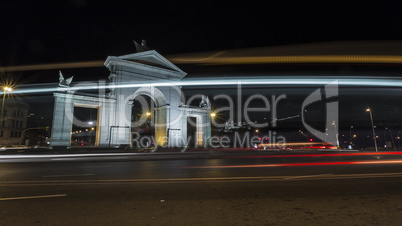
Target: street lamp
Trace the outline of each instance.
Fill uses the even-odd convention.
[[[216,115],[215,113],[211,113],[210,115],[213,119]]]
[[[335,128],[336,136],[337,147],[339,148],[340,147],[339,144],[339,140],[338,133],[335,121],[333,121],[332,124]]]
[[[377,153],[378,151],[377,145],[375,132],[374,127],[372,113],[370,108],[367,108],[366,111],[370,113],[371,122],[372,126],[373,136],[375,147]]]
[[[8,87],[4,87],[3,90],[4,90],[3,94],[3,98],[2,107],[0,119],[3,120],[3,117],[4,107],[6,94],[7,92],[11,92],[12,90],[12,88]]]
[[[150,112],[146,112],[146,116],[150,116],[152,114]]]
[[[353,142],[352,132],[353,126],[350,126],[350,142],[351,146]]]

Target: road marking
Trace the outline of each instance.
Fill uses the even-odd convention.
[[[87,176],[92,176],[96,174],[72,174],[70,175],[49,175],[41,176],[45,178],[52,177],[72,177]]]
[[[0,198],[0,201],[10,200],[14,200],[29,199],[45,198],[60,197],[64,197],[68,195],[66,194],[57,194],[55,195],[51,195],[35,196],[19,197],[2,198]]]
[[[330,174],[324,174],[312,175],[296,176],[287,177],[283,178],[284,180],[295,179],[306,178],[319,177],[333,175],[333,173],[328,173]]]

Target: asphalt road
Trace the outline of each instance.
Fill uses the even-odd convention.
[[[264,154],[252,155],[243,153],[212,158],[188,158],[147,160],[123,159],[116,161],[103,161],[99,158],[92,161],[89,157],[75,161],[74,157],[50,158],[46,161],[18,163],[0,163],[0,225],[205,225],[376,225],[399,225],[402,220],[402,154],[338,155],[301,155]]]

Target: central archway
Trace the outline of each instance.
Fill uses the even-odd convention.
[[[155,119],[155,112],[154,110],[155,106],[155,102],[148,96],[144,95],[136,96],[132,102],[131,128],[131,146],[139,148],[149,148],[155,145],[154,139],[155,135],[155,129],[154,125]]]
[[[153,108],[151,113],[153,118],[154,135],[153,139],[155,142],[155,146],[166,146],[168,141],[167,134],[167,118],[169,109],[169,105],[167,103],[165,95],[163,94],[161,90],[155,87],[142,87],[137,89],[131,97],[132,102],[134,105],[134,100],[138,97],[143,96],[147,96],[152,100],[155,105]],[[133,129],[131,123],[130,130],[131,132]],[[130,115],[133,115],[132,108],[131,109]],[[142,111],[147,110],[146,108]]]

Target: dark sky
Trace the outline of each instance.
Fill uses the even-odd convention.
[[[84,0],[49,1],[15,1],[3,2],[0,9],[0,67],[16,65],[39,64],[99,60],[105,60],[108,55],[117,56],[136,52],[132,41],[146,39],[150,47],[163,55],[215,50],[270,46],[316,42],[354,40],[402,40],[402,1],[283,1],[187,1],[106,1]],[[20,78],[19,83],[59,82],[57,70],[8,73],[7,76]],[[106,68],[95,69],[62,70],[66,77],[75,75],[74,81],[93,79],[107,79],[108,72]],[[350,68],[341,67],[338,71],[349,72]],[[385,103],[384,98],[376,103]],[[391,103],[400,104],[399,99]],[[360,111],[366,106],[358,106]],[[365,126],[369,125],[366,117]],[[284,68],[279,66],[279,71]]]
[[[261,2],[247,1],[213,1],[214,3],[203,1],[105,1],[83,0],[51,1],[17,1],[2,2],[0,17],[0,23],[2,30],[0,37],[0,66],[58,62],[97,60],[105,59],[109,55],[120,55],[135,52],[132,40],[146,39],[150,47],[163,54],[168,54],[247,47],[255,47],[308,42],[346,40],[400,40],[402,36],[400,25],[402,21],[402,1],[365,1],[361,3],[353,1],[268,1]]]

